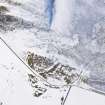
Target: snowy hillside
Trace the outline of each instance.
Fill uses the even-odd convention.
[[[79,82],[75,84],[84,88],[88,87],[92,89],[97,89],[97,90],[105,93],[105,59],[104,61],[105,53],[105,11],[105,1],[103,0],[97,1],[99,0],[0,0],[0,36],[15,53],[29,66],[36,72],[53,84],[61,85],[61,86],[65,85],[72,84],[72,79],[77,81],[77,78],[81,77]],[[0,58],[4,59],[4,61],[0,60],[1,64],[0,70],[4,72],[0,72],[0,76],[4,75],[0,80],[1,85],[3,80],[6,86],[2,87],[1,88],[0,92],[4,91],[7,86],[6,82],[7,83],[9,78],[7,75],[12,75],[10,79],[10,84],[11,86],[11,81],[15,82],[15,78],[19,84],[15,84],[14,91],[8,87],[6,95],[0,95],[5,100],[4,98],[8,98],[11,93],[8,92],[13,92],[13,97],[17,97],[18,93],[16,90],[18,86],[23,89],[22,91],[27,95],[26,99],[31,97],[29,104],[32,100],[33,104],[37,102],[32,95],[32,88],[29,81],[27,81],[30,76],[28,73],[24,71],[20,72],[17,71],[25,67],[17,66],[22,64],[18,63],[18,59],[12,54],[6,53],[9,49],[5,46],[3,42],[1,42],[0,47],[1,51]],[[62,96],[60,92],[60,89],[56,90],[43,85],[45,89],[41,92],[45,92],[46,96],[42,96],[37,100],[42,100],[44,104],[47,100],[42,99],[42,97],[47,97],[46,89],[49,95],[53,91],[56,93],[50,97],[55,96],[57,92],[59,99],[55,101],[55,105],[59,105],[58,102]],[[32,65],[27,61],[28,53],[34,54],[32,61]],[[6,105],[14,105],[14,103],[11,103],[10,98]],[[42,85],[44,81],[37,80],[37,82]],[[42,58],[44,61],[48,60],[47,67],[46,62],[42,62]],[[29,102],[24,103],[24,99],[22,104],[27,105],[25,104]],[[4,71],[8,69],[7,74]],[[11,67],[12,63],[15,66]],[[19,103],[21,101],[15,100]],[[16,73],[16,79],[14,74]],[[51,97],[51,103],[53,100]],[[39,58],[35,61],[34,59]],[[26,86],[24,90],[24,85]],[[45,64],[43,67],[42,64]],[[5,60],[8,58],[6,62]],[[51,60],[51,64],[49,63]],[[21,81],[22,83],[18,82]],[[33,79],[34,78],[32,74]],[[18,99],[21,100],[21,98]],[[13,60],[12,58],[13,55]],[[15,64],[16,61],[16,66]],[[69,78],[69,83],[68,81]]]
[[[3,60],[0,60],[0,103],[3,103],[3,105],[31,105],[47,105],[51,104],[51,105],[55,104],[56,105],[60,105],[61,101],[60,98],[66,93],[65,88],[59,89],[55,89],[44,86],[45,82],[39,79],[37,80],[39,80],[37,84],[40,88],[38,89],[47,89],[47,90],[44,94],[44,95],[38,98],[33,96],[36,91],[38,91],[37,88],[33,88],[30,83],[29,80],[28,74],[32,75],[32,72],[28,70],[26,66],[24,66],[18,58],[14,55],[13,54],[4,44],[0,39],[0,58]]]

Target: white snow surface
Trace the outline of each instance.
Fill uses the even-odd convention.
[[[60,105],[60,99],[61,97],[64,93],[63,89],[56,89],[48,88],[47,92],[42,96],[38,98],[35,98],[33,95],[33,90],[28,80],[28,73],[31,74],[31,73],[19,60],[4,44],[0,39],[0,103],[3,103],[3,105]],[[42,81],[41,81],[42,83],[44,82]]]
[[[104,105],[105,103],[105,96],[92,92],[90,92],[86,90],[80,89],[82,88],[72,87],[69,95],[65,104],[66,105]]]
[[[75,0],[61,0],[63,1],[59,0],[55,0],[55,13],[53,19],[54,17],[51,27],[52,30],[56,30],[56,31],[61,33],[63,34],[67,33],[65,34],[70,36],[70,33],[72,29],[72,23],[71,25],[72,22],[73,12]]]
[[[104,80],[104,71],[105,65],[104,67],[105,45],[104,41],[105,20],[104,22],[105,11],[104,0],[99,0],[101,1],[95,0],[55,0],[55,10],[53,20],[49,31],[46,29],[49,29],[50,24],[48,22],[48,18],[45,11],[46,7],[46,0],[33,0],[11,0],[14,2],[18,2],[22,4],[20,5],[9,4],[7,1],[9,0],[0,0],[0,5],[5,5],[8,9],[10,11],[5,13],[28,21],[31,22],[36,26],[31,29],[16,29],[13,31],[9,31],[5,33],[0,32],[0,37],[2,37],[13,50],[23,59],[24,59],[26,54],[29,50],[36,53],[40,55],[42,55],[64,64],[68,64],[69,66],[77,68],[77,70],[85,70],[83,71],[89,70],[91,75],[90,79],[100,80]],[[34,104],[38,103],[38,105],[41,101],[36,102],[38,101],[37,100],[45,100],[41,103],[48,105],[46,100],[40,98],[36,100],[36,98],[33,98],[32,93],[31,87],[29,85],[27,81],[27,73],[26,71],[20,69],[24,68],[15,58],[14,56],[7,51],[3,44],[1,44],[0,57],[1,55],[2,60],[0,61],[1,63],[1,67],[2,72],[0,72],[0,74],[2,78],[0,81],[1,91],[0,89],[2,99],[5,104],[10,105],[14,105],[14,102],[17,102],[17,105],[20,105],[20,100],[22,101],[23,99],[23,104],[21,105],[30,105],[25,103],[25,102]],[[54,96],[48,104],[53,103],[54,105],[58,104],[58,99],[57,102],[52,100],[54,99],[55,101],[55,97],[59,92],[51,89],[51,91],[49,91],[49,95],[53,93],[55,94],[50,96]],[[105,86],[103,86],[103,87],[99,85],[99,87],[105,91]],[[14,85],[16,86],[12,89],[10,85]],[[26,97],[25,101],[24,101],[23,96],[26,96]],[[12,97],[10,92],[14,92]],[[15,67],[14,71],[10,68]],[[10,78],[9,87],[7,83],[9,81]],[[17,90],[21,90],[20,94]],[[16,97],[18,96],[22,96],[22,97],[18,98]],[[13,99],[13,97],[15,101],[9,101]],[[97,83],[93,86],[98,86]],[[14,60],[17,63],[15,64],[14,65]],[[18,76],[14,76],[15,73]],[[18,70],[21,71],[19,74]],[[11,84],[11,80],[12,81],[14,82]],[[17,84],[14,83],[17,81]],[[4,101],[7,100],[8,102]],[[50,100],[49,97],[48,100]],[[12,67],[10,66],[13,65]]]

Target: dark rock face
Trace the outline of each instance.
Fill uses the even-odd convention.
[[[46,79],[51,78],[52,78],[58,81],[61,81],[66,84],[74,83],[78,78],[79,76],[79,74],[75,68],[71,67],[68,65],[64,65],[60,63],[53,64],[55,63],[52,61],[52,60],[42,56],[35,54],[37,55],[33,55],[33,54],[33,53],[30,52],[30,57],[32,53],[33,56],[31,59],[31,61],[33,66],[31,67],[30,63],[27,62],[29,66],[37,72],[43,77]],[[29,55],[28,56],[27,61],[30,60]]]
[[[43,84],[39,84],[41,83],[39,78],[35,76],[32,74],[28,74],[29,78],[29,83],[30,81],[31,87],[32,87],[34,92],[33,91],[33,96],[38,97],[39,97],[44,94],[47,90],[49,88],[55,88],[59,89],[60,87],[58,83],[61,82],[62,82],[62,86],[65,85],[67,85],[75,83],[78,79],[80,75],[80,72],[77,72],[77,70],[75,68],[71,67],[68,65],[64,65],[60,63],[58,63],[54,64],[54,61],[46,57],[42,56],[29,52],[28,53],[26,60],[28,64],[33,70],[34,73],[34,71],[38,73],[47,81],[51,79],[53,79],[56,83],[55,87],[50,86],[54,84],[52,83],[51,85],[44,83],[46,81],[43,81]]]
[[[20,6],[21,4],[21,3],[10,0],[5,0],[6,3],[7,1],[7,3],[12,5],[16,5]]]
[[[20,29],[27,28],[28,28],[28,29],[33,27],[33,24],[24,20],[20,18],[9,15],[8,15],[1,13],[0,14],[0,30],[3,31],[11,31],[17,28],[22,28]]]
[[[9,10],[4,6],[0,6],[0,13],[8,12]]]
[[[38,84],[39,80],[34,76],[32,74],[28,74],[29,78],[29,82],[30,82],[32,87],[34,91],[33,96],[38,97],[44,94],[47,90],[48,89],[44,86],[45,85],[41,86]]]

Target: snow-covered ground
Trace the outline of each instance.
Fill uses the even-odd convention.
[[[88,90],[84,90],[80,88],[74,87],[72,87],[69,95],[66,102],[65,101],[65,105],[104,105],[105,103],[105,96],[97,94],[97,93],[86,91]]]
[[[67,92],[63,91],[67,88],[57,89],[49,88],[47,87],[48,90],[40,97],[34,97],[33,94],[35,90],[31,87],[30,82],[28,80],[28,74],[32,74],[27,67],[25,67],[19,59],[7,48],[1,40],[0,41],[0,103],[3,103],[3,105],[60,105],[61,103],[61,97]],[[45,81],[41,81],[40,84],[43,84],[44,82]]]
[[[66,33],[66,35],[71,36],[70,33],[72,29],[72,23],[71,25],[72,22],[73,12],[75,0],[61,0],[63,1],[59,0],[55,0],[55,9],[54,7],[55,11],[53,18],[53,21],[51,27],[51,29],[61,33],[64,34]]]
[[[61,105],[61,99],[62,95],[64,98],[67,92],[67,88],[56,89],[50,88],[47,87],[47,91],[40,97],[34,97],[33,94],[34,91],[30,84],[30,83],[28,80],[28,74],[32,74],[32,72],[28,69],[27,68],[7,47],[0,39],[0,103],[2,103],[2,105]],[[98,93],[89,92],[89,91],[74,87],[72,87],[70,93],[67,98],[65,105],[84,105],[104,105],[105,101],[105,96],[97,94]],[[42,84],[45,82],[43,81],[39,82]]]
[[[8,10],[1,15],[0,21],[1,25],[0,32],[0,37],[2,37],[13,50],[24,60],[26,59],[26,55],[27,51],[30,51],[40,55],[45,56],[49,58],[54,60],[55,62],[59,62],[63,64],[66,64],[72,67],[74,67],[78,70],[82,70],[88,79],[88,84],[93,87],[97,89],[105,92],[105,63],[104,65],[105,59],[104,61],[105,55],[105,20],[104,21],[105,11],[104,13],[105,7],[104,0],[96,1],[98,0],[42,0],[0,0],[0,6],[5,6]],[[13,75],[11,79],[16,77],[13,74],[15,74],[13,70],[11,70],[11,63],[8,63],[9,62],[14,61],[16,62],[15,66],[17,78],[19,77],[20,79],[16,81],[20,81],[21,78],[22,80],[22,87],[23,91],[23,84],[27,83],[26,88],[26,89],[30,88],[30,90],[24,90],[26,91],[31,91],[31,88],[32,87],[28,87],[28,82],[25,82],[24,79],[27,81],[27,76],[25,77],[20,77],[21,73],[18,73],[17,70],[19,68],[19,70],[23,67],[18,67],[17,65],[22,65],[16,61],[14,56],[12,61],[12,54],[7,55],[3,52],[7,52],[9,51],[4,51],[5,49],[4,50],[0,50],[1,51],[3,51],[0,55],[2,58],[1,65],[5,63],[6,63],[6,61],[2,62],[8,58],[7,62],[7,68],[5,68],[6,66],[1,66],[1,71],[3,68],[3,73],[1,75],[5,74],[4,78],[6,77],[5,70],[9,68],[10,71],[7,71],[9,75]],[[24,71],[22,71],[22,75],[26,75],[28,74]],[[3,20],[2,19],[2,15],[7,18]],[[10,94],[8,88],[6,93]],[[29,97],[32,97],[30,92],[29,93]],[[6,83],[5,79],[3,79],[5,84]],[[55,91],[57,90],[51,90],[51,92]],[[16,84],[16,87],[18,87],[18,84]],[[10,97],[6,95],[5,95],[5,97]],[[14,16],[10,18],[9,17],[9,16]],[[12,65],[14,65],[13,62]],[[8,75],[7,78],[9,78]],[[26,105],[25,102],[24,105]],[[2,43],[1,46],[3,45]],[[5,59],[3,58],[6,57]],[[9,73],[12,72],[14,73]],[[9,89],[11,88],[10,86]],[[28,94],[27,92],[25,93]],[[15,93],[18,94],[20,93]],[[49,93],[50,94],[50,90]]]

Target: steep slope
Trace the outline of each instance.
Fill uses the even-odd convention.
[[[40,55],[45,56],[63,64],[66,64],[72,67],[78,68],[76,69],[78,70],[82,70],[85,72],[89,72],[90,74],[89,80],[91,81],[87,82],[93,87],[103,90],[105,89],[104,82],[102,87],[99,82],[94,83],[90,80],[96,79],[94,80],[103,80],[104,78],[104,66],[101,68],[102,63],[104,65],[104,51],[105,53],[104,46],[105,46],[104,41],[105,26],[104,17],[105,16],[104,9],[105,9],[103,0],[99,1],[95,0],[90,1],[84,0],[61,0],[57,0],[49,2],[45,0],[32,0],[27,0],[25,1],[21,0],[17,1],[13,0],[12,1],[8,0],[0,0],[0,5],[6,7],[8,11],[3,11],[0,16],[1,21],[0,22],[0,27],[1,25],[0,32],[0,36],[5,39],[5,40],[16,52],[19,56],[25,60],[26,58],[25,56],[28,50],[29,51],[33,52],[36,54]],[[99,73],[100,68],[101,70],[103,70]],[[49,30],[50,26],[51,24],[51,29]],[[95,65],[99,64],[97,67]],[[69,8],[69,4],[71,5]],[[10,17],[9,21],[8,17]],[[99,78],[102,77],[101,79]]]
[[[58,89],[49,88],[48,86],[45,86],[45,82],[41,80],[36,77],[33,79],[37,78],[38,79],[38,83],[36,85],[37,87],[32,86],[29,80],[30,80],[29,75],[33,75],[32,74],[29,69],[22,64],[18,58],[14,55],[13,54],[4,44],[0,39],[0,104],[11,105],[44,105],[60,105],[61,97],[65,94],[66,88]],[[38,91],[39,89],[40,93],[42,88],[43,95],[40,97],[38,97]],[[47,91],[44,91],[44,89],[47,89]]]

